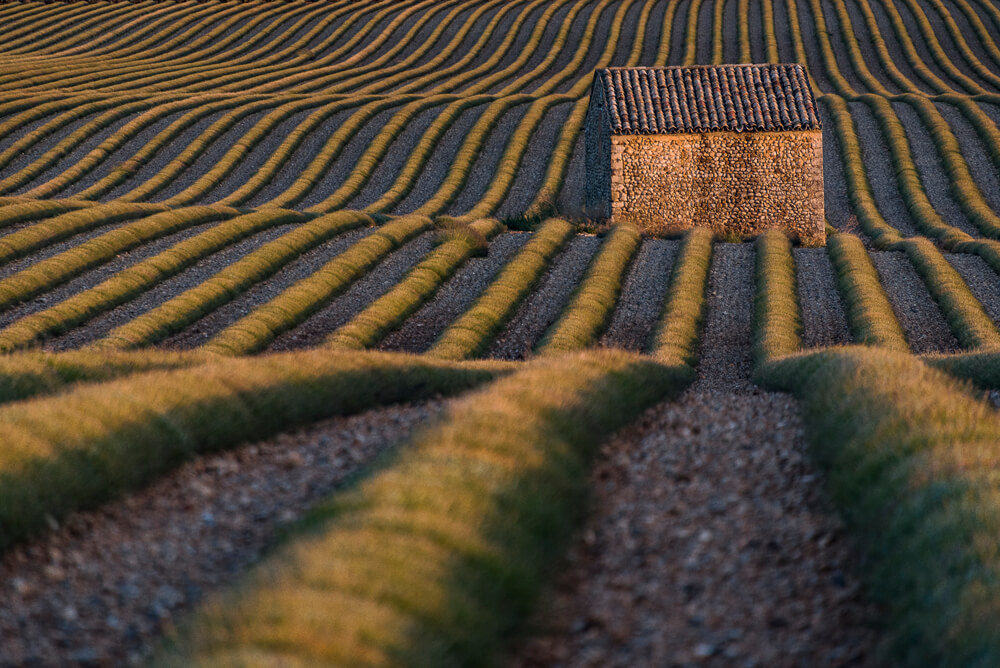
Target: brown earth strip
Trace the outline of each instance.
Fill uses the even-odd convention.
[[[91,512],[77,513],[46,537],[8,552],[0,562],[0,665],[117,665],[142,662],[161,634],[208,592],[232,582],[281,536],[281,531],[321,499],[444,409],[441,401],[377,409],[354,417],[332,419],[225,453],[199,458],[168,474],[140,492]]]
[[[825,248],[795,248],[793,252],[796,264],[799,303],[801,307],[803,328],[802,343],[804,348],[818,347],[851,343],[851,337],[844,308],[838,289],[835,273]]]
[[[513,360],[523,359],[530,356],[535,345],[547,330],[558,318],[583,276],[589,264],[601,245],[601,240],[593,236],[579,235],[572,239],[558,256],[552,260],[546,273],[535,290],[524,300],[511,320],[490,346],[486,357]]]
[[[861,665],[871,663],[877,612],[861,598],[855,574],[856,560],[840,523],[831,513],[816,474],[805,455],[803,431],[796,404],[790,397],[754,388],[749,379],[753,284],[753,246],[718,244],[710,276],[709,300],[698,381],[677,401],[656,406],[604,445],[592,476],[592,513],[531,625],[534,635],[515,650],[511,663],[516,666],[740,665],[745,666]]]
[[[916,353],[957,351],[959,345],[940,310],[905,254],[901,252],[870,251],[871,258],[880,276],[882,285],[886,292],[911,348]]]
[[[631,265],[609,325],[600,340],[602,346],[620,348],[640,352],[644,351],[661,313],[673,265],[681,243],[677,240],[645,239]]]

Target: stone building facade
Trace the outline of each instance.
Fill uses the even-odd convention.
[[[586,204],[589,215],[616,223],[630,220],[651,234],[671,234],[696,226],[710,226],[721,236],[751,236],[776,226],[806,245],[825,243],[821,125],[804,70],[799,65],[726,65],[706,67],[660,68],[610,68],[596,72],[586,123]]]

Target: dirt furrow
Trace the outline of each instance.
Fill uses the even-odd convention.
[[[960,347],[939,308],[904,253],[889,251],[871,251],[871,258],[880,276],[882,285],[886,292],[911,348],[915,353],[956,351]]]
[[[530,233],[509,232],[491,241],[487,257],[472,258],[447,281],[437,292],[434,298],[406,320],[400,328],[387,336],[379,345],[378,349],[411,352],[424,352],[458,316],[467,310],[502,268],[531,237]]]
[[[142,661],[162,633],[209,592],[230,583],[255,562],[289,524],[382,453],[443,410],[443,401],[380,408],[357,416],[327,420],[261,442],[245,445],[232,451],[199,458],[166,475],[139,492],[94,511],[73,515],[63,526],[36,541],[8,552],[0,563],[0,665],[124,665]]]
[[[870,662],[877,612],[860,597],[853,551],[823,494],[818,476],[806,457],[803,429],[796,404],[789,396],[756,389],[749,380],[753,284],[753,246],[716,244],[698,380],[679,400],[658,405],[605,444],[591,476],[593,495],[590,515],[528,631],[534,636],[515,650],[510,663],[516,666],[637,665],[744,665],[748,666],[861,665]]]
[[[601,346],[621,348],[640,352],[644,351],[656,324],[661,314],[673,266],[680,244],[677,240],[645,239],[630,267],[617,304],[607,329],[601,338]]]
[[[547,272],[542,278],[537,288],[527,297],[511,320],[490,346],[487,357],[512,360],[527,358],[543,334],[557,320],[580,281],[593,257],[599,249],[601,242],[597,237],[580,235],[571,240],[562,252],[550,264]]]
[[[297,327],[279,336],[271,345],[270,350],[286,350],[304,348],[319,345],[325,337],[350,320],[358,313],[398,283],[434,246],[435,234],[428,232],[411,241],[391,254],[341,295]]]
[[[798,293],[802,313],[803,335],[803,347],[809,348],[850,343],[851,337],[843,304],[840,297],[835,273],[825,248],[797,248],[793,250],[796,266]]]

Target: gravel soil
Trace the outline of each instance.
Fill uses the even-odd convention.
[[[438,192],[454,161],[457,153],[467,136],[486,109],[489,103],[476,105],[461,112],[448,129],[444,132],[416,178],[413,187],[406,197],[391,211],[395,215],[402,215],[414,211],[426,202]]]
[[[786,395],[761,391],[749,381],[753,280],[753,246],[718,244],[713,265],[698,381],[676,401],[657,405],[605,444],[591,476],[591,513],[530,627],[531,637],[514,651],[511,664],[518,666],[738,665],[745,666],[862,665],[870,663],[877,612],[859,596],[854,555],[840,522],[833,516],[817,476],[806,457],[802,425],[795,402]]]
[[[761,3],[752,1],[749,5],[749,17],[748,15],[750,49],[752,62],[757,63],[763,63],[768,62],[765,38],[763,30],[763,16]]]
[[[409,271],[434,247],[436,233],[427,232],[395,251],[341,295],[297,327],[279,336],[271,345],[270,350],[285,350],[311,347],[321,344],[324,338],[343,325],[402,280]]]
[[[892,106],[904,127],[914,161],[918,169],[921,182],[929,200],[939,215],[949,224],[975,237],[983,235],[976,226],[966,218],[960,207],[952,197],[950,190],[950,178],[942,166],[938,151],[933,139],[917,113],[911,106],[905,103],[894,103]]]
[[[718,2],[724,2],[725,6],[723,10],[723,24],[722,28],[723,36],[723,62],[728,63],[737,63],[742,62],[740,56],[739,33],[737,11],[737,0],[715,0]]]
[[[37,176],[10,192],[10,194],[19,195],[58,176],[85,157],[111,136],[116,134],[127,124],[148,111],[148,108],[134,112],[89,135],[83,140],[75,144],[71,150],[53,163]]]
[[[400,106],[393,106],[374,115],[348,140],[336,160],[327,165],[319,180],[308,194],[295,207],[305,209],[320,202],[337,190],[350,175],[358,160],[387,122],[400,110]],[[322,125],[331,134],[336,131],[336,127],[328,121]],[[324,144],[329,137],[323,136],[321,140]],[[322,144],[317,149],[321,148]]]
[[[445,109],[446,105],[437,105],[422,112],[415,117],[396,138],[391,144],[388,151],[372,172],[368,182],[345,208],[360,210],[372,204],[394,184],[417,144],[440,113]]]
[[[610,322],[600,341],[602,346],[620,348],[640,352],[644,350],[661,315],[672,269],[680,244],[678,240],[645,239],[632,263]]]
[[[514,360],[524,359],[530,355],[535,345],[549,328],[559,317],[582,278],[592,259],[599,249],[602,240],[594,236],[579,235],[573,238],[552,262],[536,289],[526,298],[510,321],[490,346],[487,356],[491,358]]]
[[[910,64],[894,31],[890,20],[881,3],[868,0],[878,27],[878,31],[885,43],[894,64],[922,93],[933,94],[930,88],[917,74]],[[847,3],[851,12],[852,10],[851,3]]]
[[[262,140],[238,162],[234,168],[212,188],[203,195],[193,201],[198,204],[211,204],[230,194],[254,176],[288,136],[315,111],[315,107],[311,107],[292,114],[268,132]]]
[[[299,256],[276,273],[200,319],[182,331],[162,342],[164,347],[185,349],[199,346],[221,331],[258,307],[268,302],[294,283],[314,273],[328,261],[368,235],[375,228],[360,228],[342,234]],[[226,265],[219,265],[212,274],[222,269]]]
[[[972,124],[958,108],[948,104],[937,103],[935,106],[948,123],[959,144],[961,155],[968,165],[970,173],[983,194],[984,198],[994,211],[1000,211],[1000,165],[996,164],[988,153],[984,144]]]
[[[203,282],[224,268],[270,241],[293,229],[295,225],[286,225],[267,229],[231,245],[206,257],[178,274],[165,280],[130,300],[88,322],[46,342],[46,349],[63,350],[78,348],[107,335],[111,330],[128,322],[179,294]]]
[[[279,105],[275,103],[274,107],[257,111],[242,118],[214,141],[207,146],[204,150],[191,164],[181,171],[175,179],[152,197],[152,201],[161,201],[177,195],[192,185],[202,176],[217,164],[228,152],[238,142],[256,125]]]
[[[0,265],[0,279],[4,279],[42,260],[50,258],[113,230],[123,227],[140,219],[143,216],[137,216],[133,219],[100,226],[90,230],[74,235],[31,252],[27,255],[5,264]],[[6,235],[49,220],[42,219],[3,228],[4,235],[0,236],[0,242]]]
[[[982,78],[967,62],[959,47],[953,40],[940,15],[929,3],[921,2],[921,9],[931,26],[942,48],[957,69],[989,92],[996,93],[998,89],[988,81]],[[966,29],[963,33],[966,42],[975,55],[976,50],[973,46],[976,42],[976,37],[970,26],[966,25]],[[957,22],[964,17],[961,11],[956,8],[950,13]],[[985,53],[980,52],[981,58],[985,57]]]
[[[697,31],[695,37],[697,43],[695,64],[704,65],[712,64],[713,32],[713,22],[714,0],[704,0],[699,9]],[[686,26],[686,16],[684,22]]]
[[[823,137],[823,155],[824,197],[825,215],[828,222],[837,229],[842,229],[848,226],[852,215],[845,174],[843,161],[837,137],[837,132],[832,119],[824,116],[822,129]],[[819,110],[825,110],[824,105],[819,105]]]
[[[980,256],[969,254],[945,253],[944,257],[958,272],[966,283],[976,299],[980,302],[994,323],[1000,324],[1000,278],[986,262]]]
[[[585,134],[581,126],[577,137],[558,198],[558,209],[561,214],[572,218],[582,216],[582,208],[585,201],[585,175],[586,171],[585,158]]]
[[[959,345],[940,310],[905,254],[901,252],[885,251],[871,251],[870,256],[880,276],[881,281],[911,348],[916,353],[958,351]]]
[[[692,0],[680,0],[675,11],[671,28],[671,39],[667,65],[682,65],[685,46],[685,33],[687,17]]]
[[[62,196],[69,197],[89,187],[102,178],[108,175],[113,169],[133,156],[139,151],[150,141],[185,114],[193,112],[195,108],[188,108],[168,115],[150,124],[131,137],[116,150],[107,156],[89,172],[65,188],[57,192],[56,197]]]
[[[209,229],[219,223],[207,223],[190,227],[179,232],[155,240],[114,256],[111,260],[97,267],[82,273],[70,280],[42,294],[0,314],[0,327],[4,327],[23,316],[45,309],[74,295],[96,286],[119,272],[161,252],[178,243]]]
[[[796,4],[803,44],[807,59],[807,66],[810,74],[821,92],[836,92],[835,87],[831,85],[827,77],[819,46],[819,40],[808,0],[786,0]],[[776,21],[776,25],[783,26],[788,25],[789,18],[783,2],[773,2],[776,13],[776,18],[779,14],[784,15],[785,22]],[[792,57],[789,62],[796,62],[790,36],[789,37],[790,53]]]
[[[570,11],[576,3],[570,2],[557,9],[545,27],[540,40],[534,48],[530,57],[520,67],[494,83],[485,92],[494,93],[509,85],[518,78],[532,71],[549,56],[554,41],[564,25]],[[561,50],[546,70],[525,89],[517,92],[532,92],[555,72],[559,71],[569,63],[582,36],[590,16],[594,10],[594,4],[590,3],[577,13],[570,28],[566,42]],[[511,45],[509,55],[505,55],[501,62],[489,72],[490,75],[506,70],[521,56],[541,17],[540,12],[524,25],[518,36]],[[600,35],[600,21],[594,33]]]
[[[775,38],[777,43],[780,62],[796,62],[793,42],[791,38],[791,28],[786,7],[784,2],[772,2]]]
[[[467,173],[466,181],[447,210],[447,215],[461,215],[471,209],[482,199],[493,180],[498,175],[500,163],[511,137],[520,125],[530,107],[530,103],[523,103],[508,109],[503,113],[491,130]],[[545,140],[536,136],[532,138],[531,143],[545,143]],[[542,125],[540,121],[536,129]]]
[[[64,525],[34,542],[7,552],[0,564],[0,665],[118,665],[139,663],[166,630],[208,592],[235,581],[281,534],[282,530],[379,455],[443,410],[443,401],[379,408],[356,416],[328,420],[232,451],[198,458],[161,477],[145,489],[93,511],[72,515]]]
[[[653,66],[655,58],[660,46],[665,14],[669,4],[668,0],[663,0],[654,6],[650,14],[645,33],[643,47],[641,51],[640,59],[637,65],[642,66]]]
[[[111,189],[99,198],[104,203],[120,197],[149,180],[161,171],[186,148],[206,131],[225,114],[236,109],[228,109],[211,113],[200,119],[184,130],[176,137],[159,148],[153,155],[148,162],[138,169],[128,178]]]
[[[835,12],[828,1],[827,3],[820,3],[828,33],[829,41],[833,50],[840,73],[856,91],[862,92],[868,89],[856,74],[850,60],[849,52],[844,41],[841,27]],[[809,23],[815,25],[815,16],[812,10],[811,3],[799,3],[800,17]]]
[[[39,139],[25,149],[0,170],[0,178],[8,178],[43,156],[50,149],[84,125],[91,122],[102,114],[106,113],[109,109],[103,109],[69,122],[64,125],[59,129],[46,136]],[[15,131],[17,141],[29,133]],[[51,122],[55,117],[45,117],[45,123]],[[60,115],[69,112],[63,111]]]
[[[636,30],[641,12],[645,3],[637,2],[630,7],[626,12],[609,66],[627,66],[629,56],[636,41],[642,39],[644,35],[639,35]],[[581,71],[587,73],[596,68],[599,55],[603,49],[599,50],[592,48],[584,62]],[[611,23],[609,20],[609,38],[610,36]],[[608,11],[616,11],[616,7]],[[607,45],[607,37],[603,43]]]
[[[824,248],[795,248],[793,252],[796,264],[798,292],[802,315],[803,329],[803,347],[808,348],[851,343],[851,337],[843,304],[840,297],[834,269]]]
[[[900,194],[890,153],[876,119],[868,106],[864,102],[849,103],[850,113],[854,121],[865,164],[865,168],[878,210],[889,224],[897,229],[904,236],[913,236],[918,234],[911,221],[910,215]]]
[[[488,256],[469,259],[438,291],[434,298],[406,320],[400,328],[390,334],[378,345],[378,349],[412,352],[425,352],[452,322],[472,305],[475,300],[486,288],[500,270],[530,239],[531,233],[507,232],[490,242]]]
[[[536,128],[520,161],[516,174],[504,199],[493,216],[502,219],[523,214],[533,201],[544,181],[550,158],[564,126],[573,107],[573,103],[564,103],[550,108]]]
[[[898,11],[909,34],[919,56],[927,67],[957,92],[964,92],[964,88],[948,76],[946,72],[937,64],[930,51],[914,17],[904,2],[895,2]],[[957,64],[958,58],[952,58],[952,62]],[[894,59],[898,54],[893,54]],[[879,4],[874,2],[871,4]]]
[[[260,191],[246,201],[246,205],[253,207],[258,207],[270,201],[287,190],[310,164],[325,144],[328,139],[351,115],[357,111],[356,106],[335,113],[323,121],[306,136],[281,167]]]

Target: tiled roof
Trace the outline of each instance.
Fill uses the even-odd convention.
[[[607,100],[611,132],[615,134],[659,134],[716,131],[769,131],[819,129],[821,124],[805,71],[799,64],[742,64],[713,66],[608,68],[595,70],[594,87],[603,89]]]

